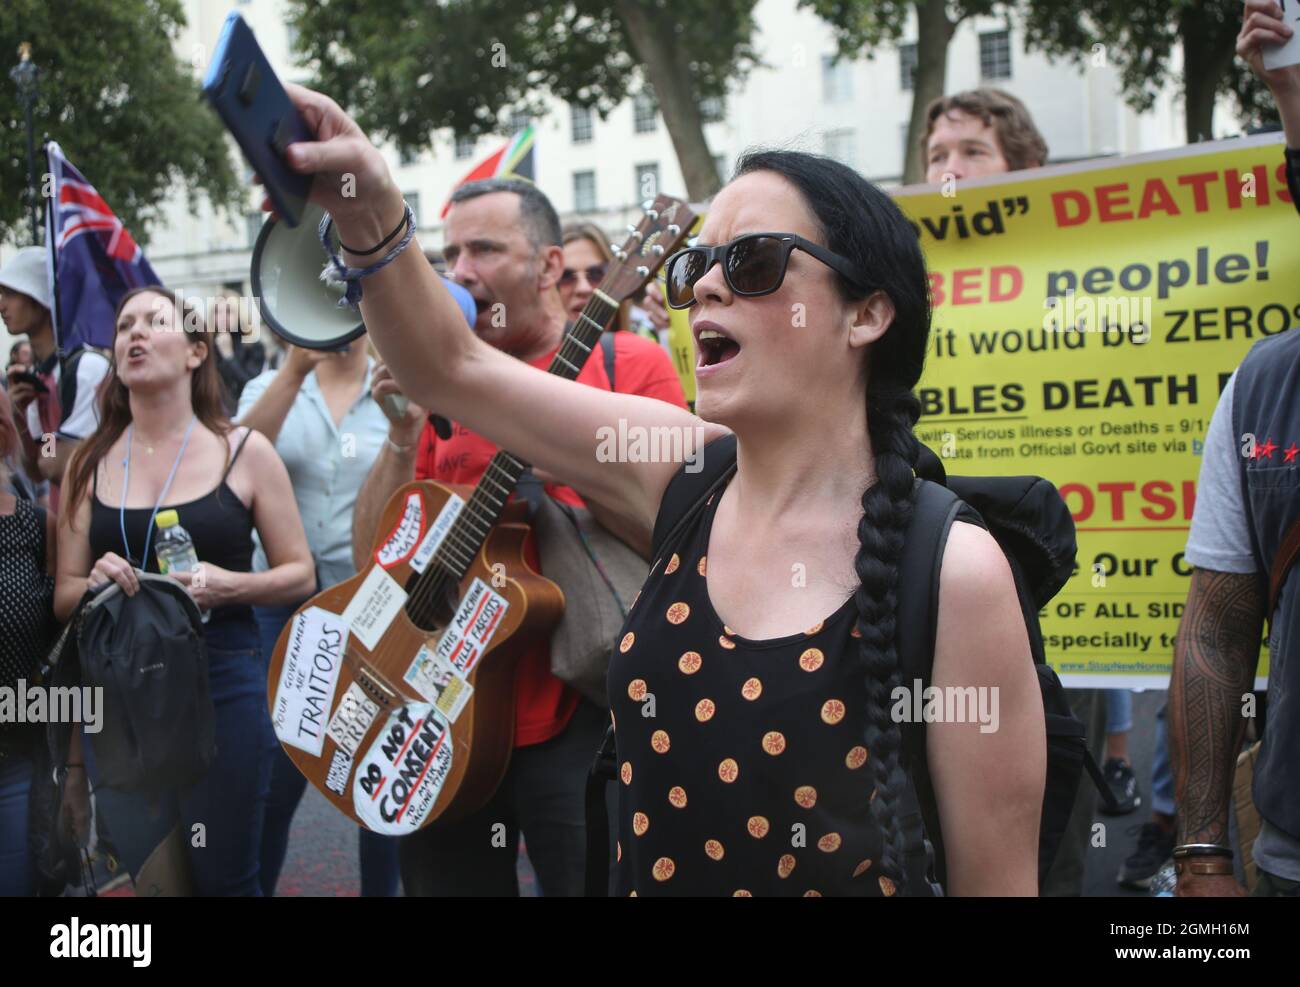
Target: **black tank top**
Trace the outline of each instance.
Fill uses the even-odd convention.
[[[857,643],[856,608],[851,597],[832,615],[802,633],[761,641],[744,639],[722,623],[710,603],[706,587],[707,546],[721,490],[653,567],[632,607],[610,665],[608,683],[614,717],[620,781],[617,887],[619,895],[704,895],[883,896],[896,891],[878,867],[883,840],[870,810],[874,779],[863,742],[867,704],[864,667]]]
[[[235,572],[251,572],[253,519],[250,511],[228,485],[227,478],[247,440],[250,430],[241,438],[217,487],[201,498],[182,504],[161,505],[159,510],[176,510],[180,524],[191,536],[199,560]],[[97,469],[94,474],[90,534],[92,559],[98,559],[107,552],[115,552],[139,566],[153,508],[126,508],[125,529],[130,548],[123,544],[121,517],[118,506],[105,505],[97,496]],[[208,625],[234,619],[252,621],[252,610],[247,604],[214,608]],[[155,549],[159,533],[155,526],[149,545],[149,552],[142,569],[154,573],[159,572]]]

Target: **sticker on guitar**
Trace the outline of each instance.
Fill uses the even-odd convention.
[[[408,834],[417,830],[433,806],[451,769],[453,744],[449,725],[431,705],[415,703],[404,706],[391,713],[383,730],[357,765],[352,790],[353,804],[357,816],[371,831],[391,835]]]
[[[486,649],[508,607],[506,599],[492,590],[482,579],[475,578],[434,650],[435,656],[446,660],[452,668],[464,675],[468,675]]]
[[[473,693],[473,687],[450,664],[446,658],[438,656],[427,647],[421,647],[414,660],[404,675],[404,680],[413,687],[422,698],[431,703],[453,724]]]
[[[407,598],[405,591],[381,566],[372,568],[341,616],[349,629],[363,644],[368,651],[374,651],[396,615],[401,609]]]
[[[389,568],[408,559],[420,543],[424,530],[421,497],[419,491],[411,491],[408,495],[401,516],[384,543],[376,552],[376,560],[380,565]]]
[[[354,757],[359,745],[379,711],[379,706],[367,696],[362,688],[355,682],[350,684],[329,722],[327,734],[350,758]]]
[[[316,756],[321,757],[326,728],[348,636],[346,618],[317,607],[310,607],[294,618],[276,693],[272,718],[277,739]]]
[[[429,562],[445,537],[463,506],[465,501],[455,493],[450,495],[410,560],[410,566],[417,573],[423,573]]]

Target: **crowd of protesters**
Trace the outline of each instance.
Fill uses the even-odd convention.
[[[621,757],[614,882],[620,892],[777,893],[795,866],[793,855],[735,888],[722,879],[748,864],[746,840],[797,809],[765,802],[748,819],[710,816],[705,788],[754,771],[788,784],[810,819],[838,826],[800,868],[808,893],[895,894],[901,882],[903,762],[881,700],[895,654],[892,581],[899,559],[896,535],[917,457],[915,386],[929,332],[924,260],[898,209],[850,169],[806,154],[751,154],[713,203],[701,242],[721,244],[755,230],[786,228],[801,246],[759,290],[737,291],[732,249],[717,272],[710,259],[669,290],[668,302],[732,319],[723,335],[748,368],[746,384],[709,361],[695,419],[665,347],[669,314],[658,286],[618,308],[606,361],[594,353],[573,382],[539,378],[615,261],[606,233],[590,223],[565,227],[542,190],[517,178],[476,181],[452,193],[438,273],[413,253],[374,277],[409,289],[362,304],[371,333],[331,353],[289,346],[282,357],[250,338],[233,293],[202,314],[164,287],[134,289],[118,301],[111,352],[57,347],[43,248],[22,248],[0,269],[0,314],[13,337],[0,410],[0,685],[30,679],[87,593],[114,582],[129,598],[142,591],[141,573],[158,573],[156,515],[170,508],[193,540],[204,576],[174,571],[201,609],[218,753],[198,783],[140,793],[103,782],[93,735],[70,732],[53,820],[36,818],[44,733],[33,724],[0,723],[0,895],[33,895],[42,884],[32,836],[42,825],[83,846],[94,838],[90,802],[117,859],[136,881],[175,832],[206,827],[202,850],[180,845],[188,874],[178,894],[273,895],[306,781],[276,740],[266,703],[268,664],[282,629],[303,603],[366,565],[384,504],[409,480],[477,484],[500,444],[539,464],[546,497],[591,512],[643,556],[675,464],[627,464],[600,472],[573,426],[615,417],[738,438],[737,475],[682,536],[682,557],[660,572],[646,562],[649,605],[680,593],[698,611],[720,606],[742,630],[723,625],[716,644],[654,623],[633,605],[620,651],[671,646],[698,683],[781,646],[803,652],[787,689],[772,670],[765,715],[780,723],[803,698],[800,675],[825,666],[824,724],[846,716],[866,746],[837,751],[827,734],[795,726],[762,734],[762,753],[725,757],[728,744],[758,723],[745,712],[721,716],[711,740],[674,712],[685,686],[662,686],[663,730]],[[1127,815],[1152,802],[1119,883],[1143,889],[1174,863],[1179,894],[1243,895],[1228,831],[1230,780],[1243,745],[1242,693],[1250,693],[1264,620],[1270,620],[1272,664],[1255,773],[1254,895],[1300,894],[1300,783],[1296,667],[1284,657],[1300,643],[1300,575],[1279,584],[1273,611],[1263,578],[1294,520],[1294,475],[1284,498],[1237,453],[1240,422],[1300,425],[1300,336],[1291,331],[1262,340],[1227,382],[1209,426],[1185,558],[1194,568],[1150,779],[1138,779],[1126,748],[1133,707],[1128,691],[1069,690],[1111,790],[1100,811]],[[516,858],[521,836],[545,896],[583,893],[585,785],[611,713],[552,673],[549,641],[530,641],[516,677],[513,757],[495,796],[477,813],[399,839],[358,830],[363,895],[517,895]],[[1042,714],[1024,701],[1006,711],[998,740],[975,745],[936,729],[931,757],[944,824],[951,894],[1080,895],[1098,791],[1084,779],[1057,859],[1041,886],[1034,875],[1036,813],[1043,791]],[[927,109],[922,144],[930,183],[1047,166],[1050,149],[1020,100],[985,88],[939,98]],[[1035,695],[1006,562],[985,532],[955,524],[943,566],[950,621],[982,619],[986,642],[966,634],[964,659],[1008,697]],[[1270,88],[1284,124],[1289,189],[1300,208],[1300,67],[1264,71],[1260,48],[1291,36],[1272,0],[1247,0],[1237,52]],[[788,605],[764,603],[757,575],[781,567],[744,538],[760,526],[836,573]],[[831,332],[776,339],[790,284],[814,298],[854,358],[832,360]],[[390,190],[374,149],[367,142],[303,144],[295,164],[306,172],[348,164]],[[344,238],[366,243],[393,226],[393,202],[378,193],[337,210]],[[635,654],[614,654],[609,681],[620,753],[643,727],[622,696]],[[796,498],[811,496],[825,523],[803,531],[775,520]],[[433,315],[427,339],[405,332],[395,306],[415,302]],[[314,93],[294,92],[348,134],[351,121]],[[937,681],[958,646],[942,634],[934,656]],[[706,574],[708,589],[669,580],[677,567]],[[751,701],[765,688],[757,676],[738,686]],[[531,533],[525,559],[547,571]],[[841,842],[857,869],[836,870]],[[824,409],[796,413],[814,391]],[[508,853],[488,837],[503,822]],[[863,355],[871,356],[863,417]],[[790,742],[804,760],[775,757]],[[707,857],[678,850],[695,840]]]

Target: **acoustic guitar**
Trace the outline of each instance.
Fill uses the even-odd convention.
[[[564,593],[525,562],[525,504],[509,500],[528,464],[505,450],[496,453],[478,484],[472,487],[421,481],[404,484],[383,509],[370,562],[352,578],[320,592],[299,609],[278,638],[268,674],[268,700],[276,735],[296,766],[340,811],[375,832],[407,835],[438,819],[452,820],[472,813],[490,800],[506,771],[514,744],[516,663],[529,645],[550,634],[563,612]],[[684,202],[662,195],[647,205],[590,302],[565,335],[548,372],[574,380],[624,300],[639,293],[671,252],[685,240],[696,218]]]

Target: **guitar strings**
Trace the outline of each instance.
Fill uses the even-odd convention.
[[[528,464],[502,449],[494,456],[484,474],[485,479],[495,470],[507,479],[507,484],[493,484],[510,488],[499,504],[495,504],[481,481],[448,531],[417,583],[406,605],[408,612],[420,627],[433,622],[437,602],[446,594],[449,586],[457,586],[474,561],[494,526],[498,523],[511,494]],[[565,337],[547,372],[573,380],[619,309],[594,295]],[[478,522],[485,523],[485,531],[465,532],[475,512],[479,515]],[[443,557],[445,550],[449,555],[453,548],[467,557],[465,561]],[[508,459],[519,471],[513,475],[501,464]],[[591,335],[590,345],[581,339],[581,335]],[[618,273],[619,263],[611,273]]]

